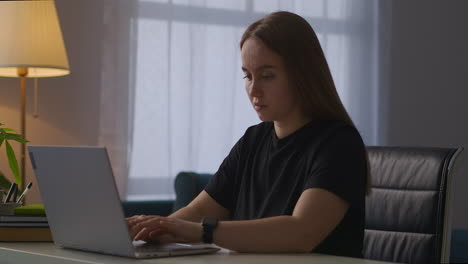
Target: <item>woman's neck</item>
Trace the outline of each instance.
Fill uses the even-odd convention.
[[[277,138],[280,139],[284,138],[301,128],[312,120],[313,119],[302,115],[299,115],[294,118],[289,119],[286,121],[274,121],[274,127]]]

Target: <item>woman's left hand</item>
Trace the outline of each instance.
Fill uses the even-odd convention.
[[[149,242],[155,242],[155,241],[163,243],[172,242],[200,242],[202,237],[202,227],[200,223],[192,222],[175,218],[164,217],[160,216],[139,216],[133,217],[127,219],[134,240],[143,240]]]

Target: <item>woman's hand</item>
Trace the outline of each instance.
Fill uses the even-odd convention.
[[[138,215],[127,218],[127,223],[129,227],[131,238],[134,240],[143,240],[149,242],[167,243],[178,242],[197,242],[201,241],[202,235],[202,227],[200,223],[187,221],[179,219],[159,216],[154,216]]]

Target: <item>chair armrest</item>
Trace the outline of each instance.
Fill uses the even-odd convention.
[[[125,216],[127,217],[135,215],[157,215],[166,216],[171,215],[174,202],[174,200],[148,200],[150,201],[144,200],[146,201],[122,201],[122,205],[124,212]]]

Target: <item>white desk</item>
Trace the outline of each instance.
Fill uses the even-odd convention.
[[[315,263],[326,264],[344,263],[351,264],[363,263],[368,264],[388,263],[354,258],[341,257],[317,254],[241,254],[223,250],[214,254],[175,257],[140,260],[99,254],[59,248],[51,243],[19,243],[0,243],[0,263],[7,263],[60,264],[72,264],[83,263],[93,264],[100,263],[113,263],[117,264],[130,263],[140,263],[183,264],[187,263],[202,264],[218,263],[235,264],[255,264],[274,263],[283,264],[311,264]]]

